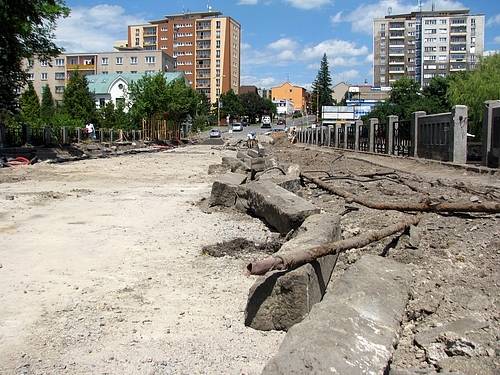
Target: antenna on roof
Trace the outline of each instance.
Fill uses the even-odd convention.
[[[435,9],[435,1],[432,1],[432,10],[434,13]]]
[[[422,12],[422,0],[419,0],[418,3],[419,11]]]
[[[393,10],[392,7],[388,7],[387,12],[389,16],[392,15]]]

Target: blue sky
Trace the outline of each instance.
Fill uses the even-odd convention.
[[[70,17],[60,21],[56,34],[58,42],[70,52],[110,51],[115,40],[126,39],[127,25],[160,18],[167,14],[179,13],[184,10],[193,11],[207,10],[207,5],[237,20],[242,26],[242,84],[254,84],[260,87],[270,87],[288,80],[308,88],[315,77],[323,53],[327,52],[334,82],[347,81],[351,83],[372,83],[372,19],[376,16],[384,16],[390,7],[394,14],[415,10],[418,0],[195,0],[178,0],[156,1],[152,0],[96,1],[66,0],[67,4],[73,9]],[[500,0],[433,0],[437,9],[470,8],[472,12],[486,15],[485,50],[500,50]],[[430,9],[432,0],[423,0],[424,9]]]

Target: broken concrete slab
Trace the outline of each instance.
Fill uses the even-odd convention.
[[[245,313],[245,325],[261,330],[286,330],[305,318],[314,304],[320,302],[324,294],[337,260],[338,255],[329,255],[309,264],[303,266],[289,272],[276,272],[269,275],[259,277],[250,290]],[[340,216],[332,214],[316,214],[308,217],[296,232],[294,237],[283,245],[275,255],[279,255],[292,250],[306,250],[312,247],[340,239]]]
[[[255,172],[260,172],[265,170],[266,168],[266,161],[264,158],[260,157],[256,158],[250,158],[247,164],[252,171]]]
[[[271,226],[284,235],[293,229],[297,229],[308,216],[319,213],[320,210],[304,199],[269,181],[257,181],[248,183],[245,188],[241,193],[248,202],[250,209],[254,215],[261,218]]]
[[[239,172],[237,171],[245,172],[249,170],[249,169],[245,163],[238,159],[233,157],[222,157],[222,165],[226,165],[230,167],[231,172]]]
[[[412,275],[410,267],[387,258],[371,255],[365,255],[345,272],[337,282],[332,291],[327,293],[321,302],[315,305],[306,319],[292,327],[287,334],[277,354],[268,362],[263,371],[264,375],[287,374],[337,374],[348,375],[371,374],[383,374],[388,369],[408,299]]]
[[[299,177],[284,175],[280,172],[278,170],[276,174],[269,174],[267,173],[262,175],[259,179],[259,181],[270,181],[287,190],[293,193],[295,193],[300,190],[301,186],[301,181]]]
[[[229,165],[217,164],[211,164],[213,165],[209,165],[208,172],[209,175],[216,174],[222,174],[227,172],[231,170],[230,169]]]
[[[236,158],[240,160],[246,164],[249,165],[252,158],[249,156],[248,156],[246,152],[240,150],[240,151],[237,152]]]
[[[222,175],[213,183],[212,188],[210,200],[210,205],[215,206],[219,205],[220,206],[230,207],[235,205],[239,186],[245,182],[247,177],[246,175],[235,173],[227,173]]]
[[[258,150],[250,149],[247,151],[247,155],[252,158],[256,158],[260,156],[264,156],[260,154]]]

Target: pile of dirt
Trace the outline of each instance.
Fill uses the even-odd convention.
[[[332,290],[340,276],[365,253],[380,255],[414,266],[414,279],[399,341],[392,360],[391,369],[410,369],[428,373],[455,371],[463,375],[484,374],[495,374],[498,367],[498,338],[500,334],[497,303],[499,296],[498,279],[500,260],[500,216],[493,214],[456,213],[426,213],[417,227],[407,233],[398,234],[362,248],[348,251],[340,256],[328,288]],[[423,166],[407,159],[391,159],[391,167],[379,165],[375,156],[362,156],[371,160],[366,161],[338,152],[323,152],[313,148],[278,146],[269,151],[279,163],[292,162],[299,164],[302,171],[308,171],[329,184],[374,202],[415,203],[427,200],[434,202],[500,202],[500,183],[486,176],[431,164]],[[344,238],[355,236],[367,230],[378,230],[399,221],[405,213],[387,210],[376,210],[355,204],[321,189],[314,184],[306,183],[297,194],[310,201],[324,212],[344,213],[342,220],[342,234]],[[347,205],[352,205],[358,209],[347,213]]]
[[[278,251],[283,242],[279,239],[275,239],[262,243],[256,243],[243,238],[237,238],[230,241],[218,243],[213,245],[204,246],[202,249],[202,254],[217,257],[231,256],[237,258],[245,258],[249,255],[260,254],[272,254]]]

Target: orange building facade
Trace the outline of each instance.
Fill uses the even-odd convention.
[[[304,114],[306,111],[306,102],[307,104],[306,95],[306,89],[302,87],[293,85],[288,82],[286,82],[281,85],[271,89],[272,95],[272,100],[275,101],[284,100],[288,100],[293,102],[295,111],[302,111]]]

